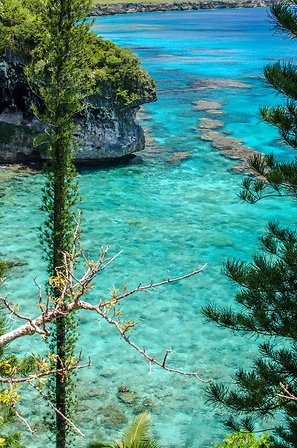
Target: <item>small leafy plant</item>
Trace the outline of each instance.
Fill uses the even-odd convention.
[[[271,446],[269,437],[267,433],[264,434],[257,439],[253,433],[240,431],[230,435],[227,435],[225,440],[222,445],[217,445],[212,448],[268,448]]]

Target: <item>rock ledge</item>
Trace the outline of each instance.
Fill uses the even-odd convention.
[[[211,0],[209,1],[191,1],[168,3],[164,2],[156,3],[132,3],[132,2],[113,4],[99,4],[94,7],[91,14],[93,16],[138,13],[143,12],[174,11],[181,10],[179,11],[192,10],[228,8],[246,8],[267,7],[278,0]]]

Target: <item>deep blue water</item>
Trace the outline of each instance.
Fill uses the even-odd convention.
[[[198,371],[203,378],[231,382],[231,375],[236,367],[249,364],[257,350],[257,341],[231,334],[203,321],[200,308],[211,301],[222,305],[233,303],[235,289],[221,273],[223,263],[230,257],[250,259],[257,246],[257,238],[264,230],[268,220],[276,218],[287,224],[296,225],[292,202],[269,200],[253,206],[241,203],[237,197],[243,176],[230,169],[237,162],[226,159],[207,142],[200,140],[197,120],[206,114],[193,109],[193,101],[218,101],[225,115],[212,117],[224,121],[221,131],[228,131],[231,137],[243,140],[244,144],[265,153],[275,152],[281,160],[292,156],[291,152],[278,142],[276,132],[258,120],[258,107],[282,101],[262,84],[261,73],[264,65],[280,58],[291,58],[293,43],[273,33],[264,8],[228,10],[139,14],[97,18],[94,29],[108,39],[135,50],[156,82],[159,93],[158,102],[146,106],[143,124],[155,140],[155,151],[149,150],[128,165],[108,168],[83,169],[80,173],[80,186],[83,199],[80,207],[83,211],[83,243],[91,256],[96,256],[102,245],[111,245],[111,252],[125,251],[99,279],[90,299],[95,301],[105,296],[113,285],[117,287],[166,278],[168,269],[174,277],[207,263],[207,267],[201,275],[154,293],[131,298],[123,306],[124,315],[141,323],[132,336],[138,344],[161,359],[167,347],[174,349],[170,361],[175,368]],[[208,407],[204,401],[204,386],[196,380],[167,373],[155,367],[150,373],[149,365],[104,324],[85,314],[81,318],[79,346],[93,359],[93,369],[82,372],[79,387],[82,397],[78,423],[88,438],[95,435],[113,438],[131,417],[147,407],[152,413],[154,435],[168,447],[209,448],[222,439],[225,432],[221,424],[228,413]],[[45,278],[45,266],[41,259],[42,252],[38,240],[38,228],[44,218],[39,210],[43,180],[41,175],[17,175],[7,172],[1,200],[2,223],[0,256],[28,260],[28,265],[16,268],[7,283],[6,290],[29,312],[35,310],[36,292],[31,278],[37,275],[41,284]],[[115,394],[122,384],[137,392],[139,399],[132,405],[121,404]],[[41,340],[37,337],[17,342],[12,348],[17,352],[27,347],[28,351],[39,348]],[[188,152],[188,158],[177,165],[167,160],[176,152]],[[43,428],[36,403],[29,417],[39,428]],[[222,87],[218,81],[222,79],[245,83],[239,87]],[[45,443],[39,433],[27,446],[38,447]],[[74,446],[85,446],[83,441]]]

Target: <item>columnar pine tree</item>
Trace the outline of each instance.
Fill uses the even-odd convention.
[[[72,153],[76,144],[74,116],[86,107],[86,97],[92,93],[95,84],[94,67],[94,38],[90,30],[90,24],[85,19],[89,6],[89,0],[45,0],[41,18],[41,27],[37,45],[32,54],[33,61],[26,71],[27,76],[40,101],[40,105],[34,107],[35,114],[46,126],[46,131],[49,148],[48,152],[50,159],[46,186],[44,190],[44,206],[47,216],[42,237],[48,260],[48,271],[50,276],[55,276],[57,268],[63,267],[63,253],[69,252],[74,227],[73,208],[77,200],[77,186],[75,180],[76,173],[72,159]],[[69,356],[73,356],[75,337],[75,324],[72,318],[57,318],[54,339],[55,351],[58,356],[57,369],[62,368]],[[73,390],[70,379],[58,374],[55,381],[54,402],[57,408],[63,414],[71,418],[71,411]],[[56,447],[66,448],[67,423],[58,412],[56,418]],[[56,300],[59,301],[59,292],[55,290]]]
[[[241,369],[236,373],[234,388],[229,388],[223,384],[213,384],[209,389],[209,400],[232,410],[232,414],[239,417],[246,415],[240,422],[230,419],[229,426],[236,430],[243,426],[248,430],[253,430],[253,417],[275,416],[277,424],[274,430],[275,438],[271,445],[276,448],[297,448],[297,402],[294,398],[297,393],[297,233],[293,230],[281,227],[279,223],[273,222],[268,225],[268,232],[260,239],[262,252],[254,256],[253,262],[229,261],[226,266],[226,275],[241,288],[236,296],[236,300],[241,306],[241,310],[229,308],[218,308],[212,305],[204,309],[205,316],[219,325],[240,333],[264,337],[264,342],[259,347],[259,355],[250,371]],[[279,62],[265,67],[264,74],[267,85],[285,97],[285,103],[277,108],[266,107],[261,110],[262,119],[278,128],[281,137],[292,149],[297,149],[297,68],[296,64]],[[254,203],[268,196],[287,196],[297,199],[297,162],[279,163],[272,157],[257,156],[251,164],[258,178],[249,178],[244,181],[241,197],[250,203]],[[297,0],[284,4],[274,5],[271,10],[276,29],[286,34],[292,39],[297,39],[297,11],[289,5],[297,6]],[[283,398],[292,393],[292,399]]]

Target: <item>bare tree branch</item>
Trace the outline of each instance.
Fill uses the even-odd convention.
[[[36,386],[30,381],[28,381],[29,385],[37,391],[40,395],[54,411],[60,415],[74,430],[76,432],[83,437],[84,437],[84,435],[78,427],[69,419],[57,408],[56,408],[46,395],[44,394],[40,388]]]
[[[120,304],[123,300],[135,294],[144,292],[155,291],[162,286],[181,281],[199,274],[205,269],[206,265],[178,277],[171,277],[169,271],[165,280],[145,285],[141,282],[138,286],[130,290],[125,287],[121,290],[111,290],[111,297],[95,305],[82,299],[92,287],[92,282],[99,273],[104,270],[119,256],[121,252],[112,257],[108,258],[109,247],[102,248],[97,261],[90,261],[81,248],[79,239],[80,217],[79,213],[73,239],[73,243],[70,252],[63,255],[63,267],[56,269],[56,275],[49,280],[55,287],[51,290],[59,291],[58,297],[53,297],[48,294],[44,303],[42,291],[35,278],[34,282],[38,290],[38,306],[41,312],[39,316],[32,318],[20,313],[19,306],[15,306],[10,303],[7,296],[0,297],[0,301],[15,318],[27,322],[0,336],[0,346],[3,346],[19,338],[37,333],[46,338],[50,333],[48,325],[58,318],[67,316],[79,310],[85,310],[95,313],[111,325],[128,344],[149,362],[151,371],[152,365],[156,365],[166,371],[187,376],[193,377],[204,383],[211,382],[201,378],[198,372],[172,368],[168,364],[168,357],[172,352],[171,348],[166,350],[162,360],[158,360],[130,339],[130,332],[138,323],[131,321],[124,322],[121,318]],[[22,377],[18,372],[14,372],[6,377],[0,377],[0,384],[10,384],[27,383],[39,393],[48,403],[51,408],[58,412],[54,406],[34,382],[52,374],[66,375],[70,371],[90,367],[91,361],[87,364],[79,365],[80,358],[75,364],[66,365],[59,369],[52,369],[50,365],[46,371],[37,370],[34,374]],[[81,277],[76,274],[75,269],[79,256],[84,261],[86,268]],[[82,435],[77,427],[63,416],[76,431]]]
[[[156,359],[152,356],[148,355],[145,350],[136,345],[135,343],[130,340],[126,333],[126,330],[123,330],[118,322],[110,318],[99,309],[97,311],[109,324],[113,325],[120,334],[125,341],[152,364],[155,364],[167,371],[187,376],[191,376],[196,378],[201,382],[210,384],[211,380],[204,380],[199,376],[197,372],[188,372],[177,369],[174,369],[166,366],[166,362],[168,354],[173,352],[171,349],[166,350],[163,361],[161,362]]]
[[[13,406],[12,404],[11,408],[18,419],[26,426],[29,431],[29,432],[33,434],[34,432],[33,430],[25,418],[21,416],[19,412],[17,410],[14,404]]]
[[[285,384],[280,383],[280,386],[281,388],[284,392],[284,394],[276,394],[277,397],[286,399],[290,400],[297,401],[297,397],[291,393],[288,389],[288,386],[283,385]]]

